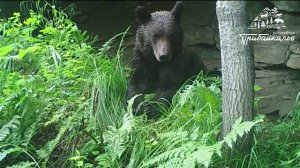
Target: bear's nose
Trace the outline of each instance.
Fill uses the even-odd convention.
[[[169,56],[167,55],[161,55],[160,57],[160,61],[163,62],[167,62],[169,58]]]

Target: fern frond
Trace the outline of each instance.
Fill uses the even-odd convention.
[[[206,166],[204,167],[208,167],[211,161],[212,157],[215,152],[215,150],[214,146],[200,146],[196,151],[191,154],[191,157],[195,159],[197,163]]]
[[[230,133],[224,137],[224,140],[219,143],[223,143],[225,142],[231,149],[233,146],[233,145],[237,140],[238,136],[241,137],[246,133],[248,133],[251,129],[252,127],[258,123],[263,122],[263,120],[264,116],[260,115],[256,117],[254,121],[246,121],[241,123],[242,119],[243,118],[239,118],[233,125],[232,129]]]
[[[214,154],[221,156],[221,149],[223,144],[227,143],[231,148],[236,141],[238,136],[240,137],[249,132],[252,127],[256,124],[263,121],[263,116],[259,116],[253,121],[248,121],[242,122],[241,118],[234,123],[232,131],[224,138],[224,140],[217,143],[213,145],[206,145],[207,138],[212,133],[207,133],[203,134],[199,140],[197,133],[199,128],[194,130],[190,135],[186,135],[187,138],[181,141],[176,145],[178,146],[171,145],[173,143],[171,137],[176,139],[176,136],[181,137],[185,132],[180,129],[179,130],[166,133],[160,135],[160,137],[167,138],[164,140],[171,143],[166,145],[173,146],[161,154],[157,155],[145,162],[142,167],[153,167],[151,166],[160,167],[180,167],[184,168],[195,167],[195,165],[202,165],[209,168],[211,161]]]
[[[20,125],[20,121],[19,120],[21,117],[19,115],[15,115],[9,122],[1,127],[0,132],[0,142],[4,140],[11,132],[12,129],[18,128],[18,125]]]
[[[113,161],[117,158],[121,158],[121,156],[127,148],[127,146],[126,145],[130,137],[130,134],[136,124],[136,121],[133,115],[132,110],[132,106],[135,99],[135,98],[140,95],[136,95],[128,101],[127,113],[124,114],[123,119],[123,123],[121,127],[119,128],[114,127],[116,126],[110,126],[108,130],[104,132],[104,138],[103,136],[104,141],[107,145],[105,149],[106,149],[106,151],[110,156]]]
[[[31,168],[35,166],[35,163],[34,162],[30,162],[26,161],[27,162],[20,162],[11,166],[5,167],[8,168]]]
[[[171,167],[173,167],[169,165],[174,162],[174,157],[177,161],[176,162],[180,161],[180,157],[185,155],[186,149],[190,149],[193,146],[190,141],[189,143],[186,144],[174,149],[164,152],[144,163],[142,167],[150,167],[160,163],[162,163],[166,164]],[[164,167],[166,166],[161,166]]]
[[[182,106],[188,101],[192,94],[195,87],[194,85],[187,85],[181,93],[179,93],[179,102],[180,106]]]
[[[49,141],[40,149],[36,151],[38,155],[38,157],[45,160],[44,164],[45,163],[48,161],[49,157],[54,149],[55,149],[58,144],[61,140],[64,135],[69,129],[73,128],[74,125],[78,123],[75,121],[80,121],[83,116],[83,113],[79,113],[80,109],[78,111],[71,116],[68,117],[64,123],[60,128],[59,132],[53,140]]]

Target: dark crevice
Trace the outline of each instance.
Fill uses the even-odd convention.
[[[255,70],[289,70],[292,69],[287,67],[283,64],[269,64],[259,63],[255,65]]]

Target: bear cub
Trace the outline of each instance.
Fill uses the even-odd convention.
[[[139,26],[136,32],[136,40],[134,50],[135,54],[131,61],[132,70],[126,96],[126,101],[138,94],[142,94],[136,98],[133,104],[134,115],[140,115],[145,111],[149,119],[160,115],[158,108],[153,105],[144,103],[144,95],[147,94],[154,93],[155,97],[155,100],[167,106],[169,106],[175,93],[187,79],[198,74],[202,69],[205,73],[207,70],[202,61],[183,47],[183,30],[181,24],[181,16],[183,9],[183,3],[178,0],[171,11],[158,11],[150,13],[142,6],[138,6],[136,9],[136,14]]]

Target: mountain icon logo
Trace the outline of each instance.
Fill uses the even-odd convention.
[[[254,20],[248,28],[249,29],[277,29],[275,30],[282,29],[287,29],[287,28],[284,23],[284,21],[282,18],[283,14],[280,12],[279,12],[277,7],[272,8],[274,9],[270,9],[267,7],[263,9],[263,10]]]

